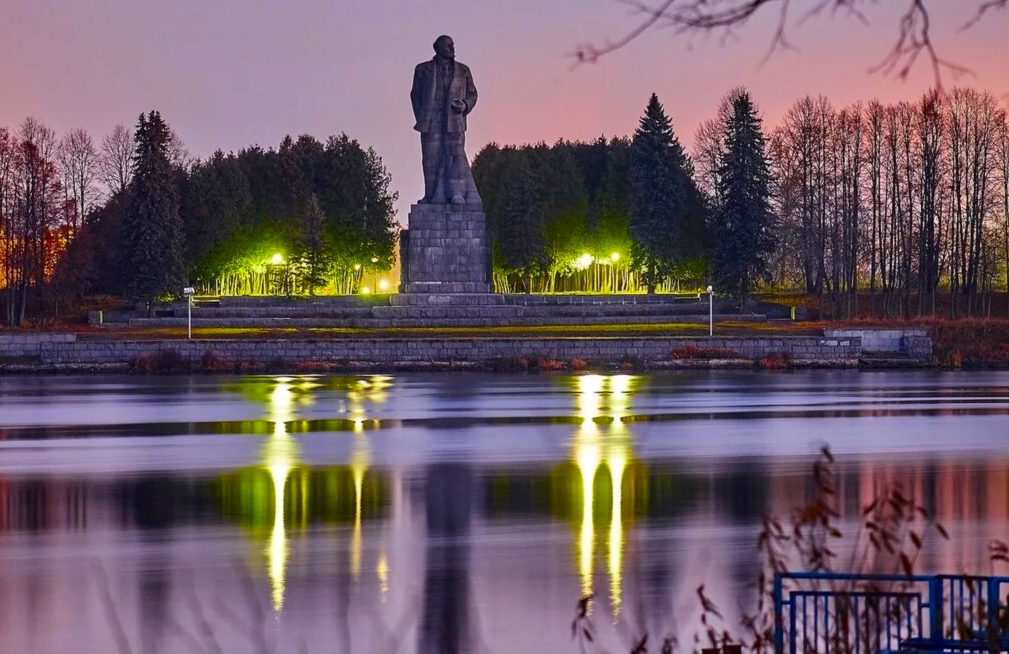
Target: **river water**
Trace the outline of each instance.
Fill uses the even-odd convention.
[[[920,567],[944,572],[988,571],[987,541],[1009,535],[1009,373],[854,372],[704,372],[652,375],[489,375],[463,374],[326,377],[0,377],[0,653],[42,654],[294,652],[473,653],[576,652],[569,627],[580,595],[594,593],[592,617],[599,637],[617,652],[633,633],[676,634],[688,652],[698,613],[696,589],[701,584],[734,621],[759,571],[754,543],[765,513],[784,514],[808,497],[810,464],[823,443],[837,455],[840,502],[848,525],[878,490],[896,482],[937,513],[951,534],[950,542],[928,545]]]

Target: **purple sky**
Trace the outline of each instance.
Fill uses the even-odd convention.
[[[573,69],[570,54],[578,43],[617,38],[636,23],[625,7],[611,0],[175,0],[0,0],[0,125],[13,126],[32,114],[61,132],[81,125],[99,137],[119,121],[131,125],[142,110],[159,109],[196,157],[256,144],[273,147],[287,134],[311,133],[321,138],[344,131],[379,151],[401,196],[399,221],[422,191],[418,137],[413,131],[408,95],[414,64],[431,56],[431,41],[443,32],[456,38],[458,58],[471,66],[481,98],[469,125],[468,150],[472,157],[489,140],[505,144],[630,134],[651,92],[657,92],[672,117],[677,134],[688,147],[699,122],[712,115],[721,96],[733,86],[746,85],[772,124],[803,94],[826,94],[837,104],[880,97],[885,100],[916,98],[934,79],[924,61],[906,83],[866,72],[891,48],[905,0],[885,0],[867,8],[871,26],[843,16],[816,18],[792,29],[791,39],[801,52],[779,52],[762,67],[775,15],[766,13],[733,40],[687,38],[656,30],[597,64]],[[966,33],[959,30],[977,3],[973,0],[930,0],[940,54],[972,68],[976,76],[965,81],[1009,98],[1009,12],[998,12]]]

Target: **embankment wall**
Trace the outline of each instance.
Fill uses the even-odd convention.
[[[67,343],[75,343],[76,339],[75,334],[69,333],[14,333],[0,334],[0,359],[34,359],[40,356],[42,344]]]
[[[674,360],[673,349],[691,346],[700,349],[735,354],[737,358],[756,359],[772,356],[783,356],[795,362],[803,361],[855,365],[861,353],[861,340],[856,338],[796,337],[740,338],[610,337],[572,337],[568,338],[459,338],[311,340],[128,340],[93,339],[39,341],[37,351],[38,361],[46,366],[128,363],[139,356],[172,350],[196,365],[208,351],[228,361],[246,361],[260,364],[314,362],[366,362],[380,364],[435,362],[490,362],[506,358],[542,358],[563,361],[578,359],[592,363],[619,363],[630,359],[644,363]]]

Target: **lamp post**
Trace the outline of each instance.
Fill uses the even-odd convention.
[[[713,287],[709,285],[706,290],[709,296],[709,336],[713,336]]]
[[[192,315],[191,313],[193,301],[193,297],[195,293],[195,289],[192,287],[185,287],[183,291],[187,299],[187,338],[192,339]]]

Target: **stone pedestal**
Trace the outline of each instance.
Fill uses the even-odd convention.
[[[492,293],[490,236],[487,228],[485,215],[480,204],[416,204],[411,207],[408,230],[403,230],[401,242],[401,293],[445,294],[464,293]]]

